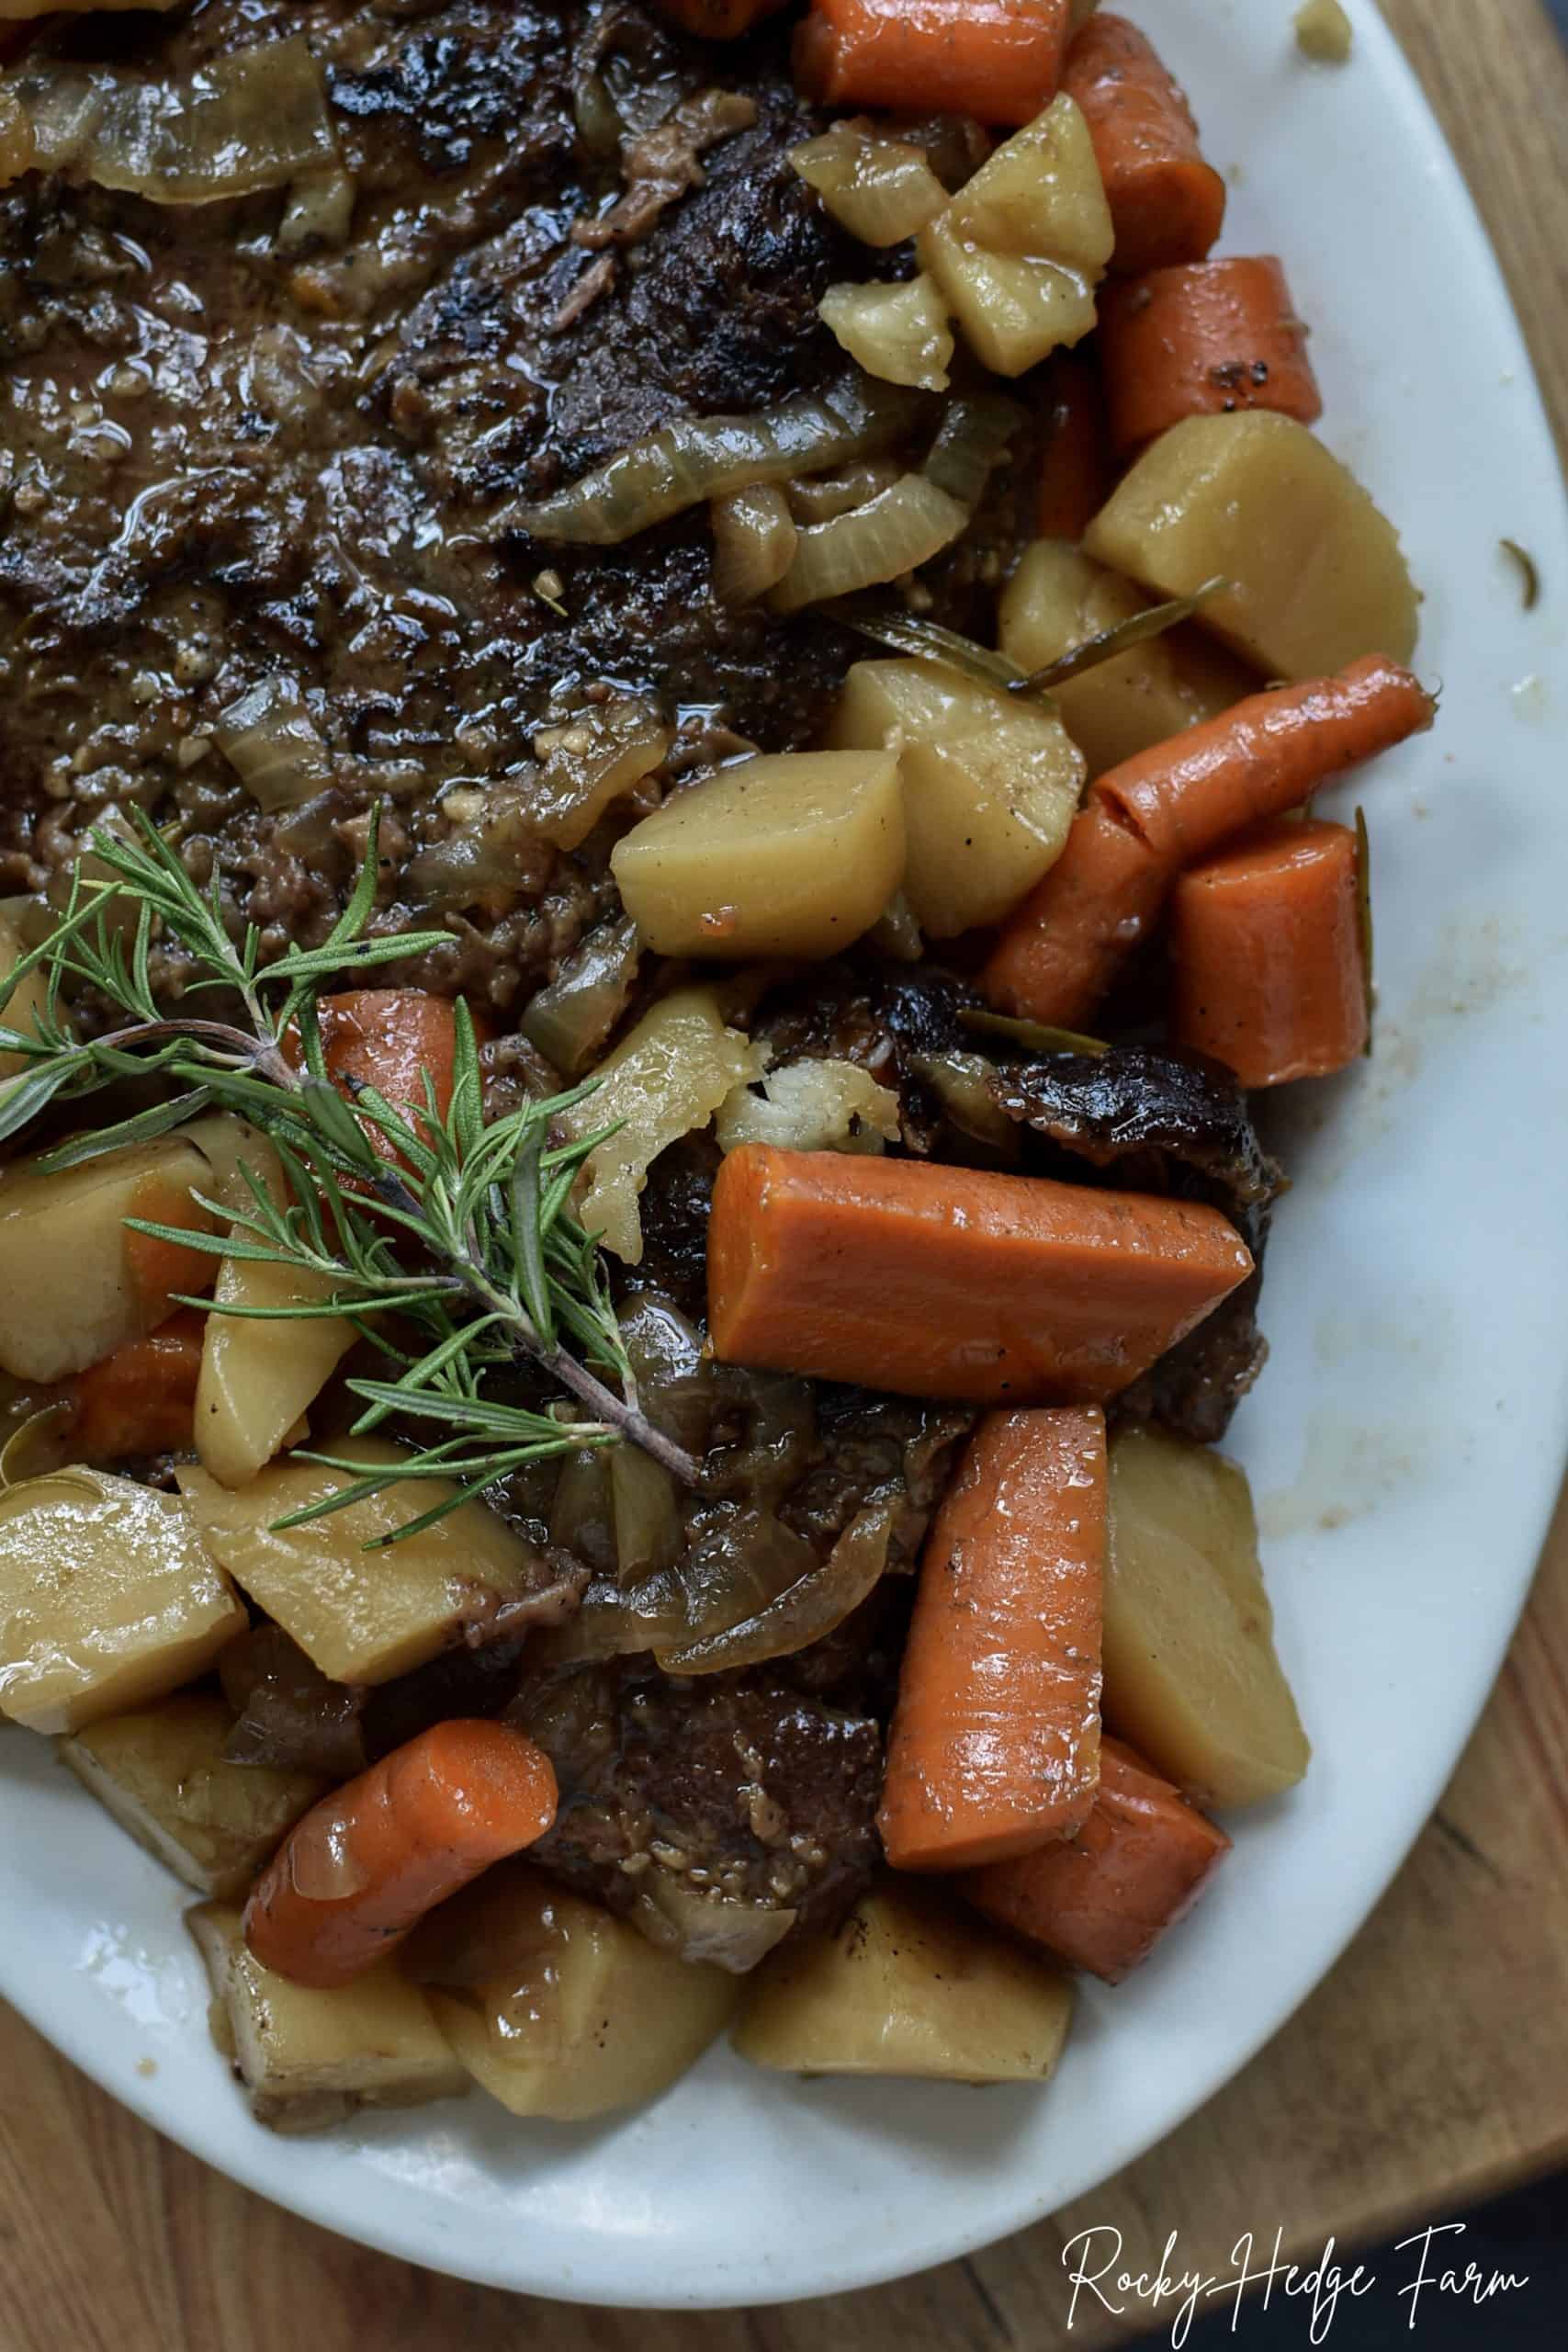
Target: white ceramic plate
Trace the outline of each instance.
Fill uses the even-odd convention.
[[[1373,1063],[1303,1107],[1288,1139],[1297,1183],[1280,1217],[1265,1299],[1274,1362],[1235,1430],[1261,1505],[1281,1647],[1318,1752],[1303,1791],[1239,1825],[1236,1854],[1193,1922],[1127,1987],[1086,1992],[1066,2060],[1049,2092],[773,2081],[720,2051],[654,2109],[606,2128],[524,2129],[480,2098],[308,2143],[278,2142],[253,2125],[206,2035],[204,1985],[180,1926],[181,1896],[24,1733],[0,1736],[0,1989],[111,2093],[213,2165],[319,2222],[417,2261],[492,2283],[579,2301],[671,2307],[759,2302],[870,2284],[975,2248],[1083,2194],[1173,2128],[1251,2056],[1323,1975],[1387,1883],[1443,1786],[1484,1698],[1525,1595],[1558,1475],[1568,1399],[1568,1238],[1560,1177],[1568,1151],[1565,732],[1561,678],[1568,558],[1562,491],[1520,336],[1465,191],[1392,40],[1364,0],[1349,69],[1308,69],[1292,52],[1288,1],[1145,0],[1134,6],[1197,98],[1212,157],[1236,169],[1228,249],[1283,254],[1325,383],[1327,435],[1398,520],[1427,599],[1420,666],[1445,684],[1440,729],[1362,783],[1376,852],[1381,1015]],[[1501,537],[1534,549],[1546,594],[1528,616]]]

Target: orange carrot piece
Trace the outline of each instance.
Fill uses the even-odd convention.
[[[1050,435],[1041,468],[1035,526],[1040,537],[1076,541],[1081,537],[1114,488],[1101,385],[1098,370],[1081,354],[1061,353],[1053,360],[1049,405]]]
[[[190,1446],[192,1442],[197,1386],[202,1360],[205,1317],[194,1310],[184,1308],[146,1337],[125,1343],[76,1377],[71,1391],[73,1442],[82,1459],[93,1463],[130,1459]]]
[[[1094,793],[1121,813],[1172,870],[1191,864],[1242,830],[1297,808],[1328,779],[1399,744],[1433,725],[1437,705],[1412,673],[1381,655],[1371,655],[1334,676],[1274,688],[1247,698],[1222,715],[1128,761],[1099,778]]]
[[[1246,1088],[1261,1088],[1343,1069],[1363,1054],[1368,1037],[1367,979],[1361,939],[1359,852],[1355,834],[1342,824],[1276,822],[1179,877],[1171,899],[1172,1037],[1228,1063]]]
[[[1113,808],[1092,795],[1071,826],[1061,857],[1005,923],[978,978],[988,1002],[1003,1012],[1070,1028],[1082,1027],[1096,1010],[1127,956],[1152,934],[1164,906],[1170,880],[1166,866]]]
[[[251,1894],[244,1915],[244,1938],[261,1964],[297,1983],[324,1989],[349,1982],[395,1948],[426,1913],[495,1862],[535,1843],[555,1818],[558,1791],[550,1761],[527,1736],[501,1723],[451,1718],[421,1734],[312,1808],[285,1840]]]
[[[1188,1912],[1231,1846],[1230,1838],[1131,1750],[1108,1736],[1100,1742],[1099,1791],[1088,1820],[1074,1838],[1013,1860],[992,1864],[958,1882],[964,1894],[986,1915],[1043,1947],[1068,1964],[1116,1984],[1145,1959],[1163,1933]]]
[[[709,1322],[715,1354],[729,1362],[924,1396],[1020,1405],[1102,1403],[1135,1380],[1247,1276],[1253,1261],[1233,1227],[1215,1210],[1177,1201],[933,1164],[745,1145],[727,1157],[716,1184],[708,1240]]]
[[[961,1870],[1026,1854],[1078,1828],[1089,1816],[1098,1784],[1107,1487],[1104,1414],[1095,1409],[995,1413],[983,1421],[928,1538],[890,1734],[879,1827],[889,1863],[909,1871]]]
[[[1070,30],[1070,0],[817,0],[796,32],[794,56],[795,77],[804,94],[822,105],[883,107],[904,113],[968,114],[986,123],[1019,127],[1032,121],[1056,94]]]
[[[355,1084],[375,1088],[394,1110],[420,1124],[408,1106],[422,1112],[425,1102],[424,1076],[428,1073],[441,1115],[449,1109],[453,1089],[456,1045],[455,1011],[448,1000],[413,989],[367,989],[321,1000],[318,1012],[327,1073],[352,1102]],[[398,1156],[378,1131],[371,1130],[372,1141],[380,1156],[391,1161]]]
[[[1111,431],[1118,452],[1125,456],[1189,416],[1270,408],[1310,426],[1322,414],[1323,401],[1307,354],[1307,329],[1295,313],[1281,265],[1276,257],[1229,257],[1167,267],[1108,284],[1100,303],[1100,340]]]
[[[1189,101],[1141,30],[1118,15],[1100,12],[1090,17],[1077,34],[1067,54],[1062,84],[1087,119],[1115,231],[1114,271],[1133,273],[1205,258],[1223,227],[1226,200],[1225,182],[1202,157]]]
[[[1268,690],[1109,771],[1097,781],[1073,825],[1063,856],[1003,928],[980,978],[990,1001],[1010,1013],[1073,1028],[1089,1020],[1124,954],[1146,936],[1178,873],[1238,833],[1297,807],[1328,778],[1387,750],[1433,724],[1436,704],[1410,672],[1381,656],[1369,656],[1332,677]]]

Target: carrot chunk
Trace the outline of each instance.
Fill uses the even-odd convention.
[[[1306,352],[1307,330],[1294,311],[1281,264],[1265,254],[1174,266],[1109,284],[1100,303],[1101,344],[1111,431],[1119,453],[1129,454],[1187,417],[1265,407],[1310,425],[1322,414],[1323,400]]]
[[[72,1386],[72,1439],[83,1460],[92,1463],[125,1460],[191,1446],[196,1396],[203,1352],[205,1317],[184,1308],[149,1335],[123,1345],[78,1375]]]
[[[1107,1458],[1103,1412],[1091,1410],[998,1412],[983,1421],[928,1539],[890,1736],[880,1830],[888,1860],[897,1869],[925,1871],[966,1868],[1025,1854],[1079,1827],[1089,1815],[1099,1778],[1103,1580],[1107,1523]]]
[[[1078,105],[1088,122],[1115,229],[1114,270],[1132,273],[1205,258],[1223,228],[1227,196],[1223,177],[1202,158],[1195,121],[1186,97],[1142,32],[1122,17],[1100,12],[1089,18],[1070,44],[1062,85]]]
[[[1235,1230],[1215,1210],[1181,1202],[945,1166],[747,1145],[728,1156],[716,1184],[708,1242],[709,1323],[716,1354],[726,1361],[926,1396],[1013,1404],[1100,1404],[1125,1388],[1248,1275],[1252,1260]]]
[[[963,1893],[986,1915],[1045,1948],[1065,1962],[1115,1984],[1146,1958],[1159,1938],[1190,1908],[1230,1847],[1230,1839],[1129,1748],[1107,1736],[1100,1743],[1099,1787],[1091,1811],[1077,1836],[1012,1860],[992,1863],[960,1881]]]
[[[1097,781],[1073,825],[1063,856],[1000,932],[980,981],[992,1003],[1010,1013],[1074,1028],[1088,1021],[1123,956],[1147,935],[1178,874],[1236,834],[1297,807],[1329,778],[1391,748],[1433,723],[1436,704],[1412,673],[1382,656],[1369,656],[1333,677],[1268,690],[1108,771]]]
[[[355,1087],[372,1087],[397,1112],[417,1126],[426,1101],[425,1076],[429,1076],[438,1111],[444,1117],[450,1105],[455,1071],[456,1020],[452,1001],[420,990],[389,989],[355,991],[321,1000],[318,1012],[327,1074],[352,1102]],[[369,1130],[378,1154],[390,1161],[398,1155],[378,1130]],[[297,1062],[299,1047],[291,1038],[285,1046]]]
[[[1359,852],[1355,834],[1340,824],[1275,823],[1179,878],[1171,901],[1172,1034],[1175,1040],[1225,1060],[1247,1088],[1264,1088],[1301,1078],[1326,1076],[1351,1064],[1364,1050],[1368,1037],[1367,981],[1361,939]]]
[[[485,1720],[449,1719],[420,1735],[322,1801],[296,1826],[253,1891],[244,1914],[245,1940],[261,1963],[294,1982],[322,1988],[347,1983],[394,1948],[427,1912],[494,1862],[534,1843],[552,1825],[558,1791],[548,1758],[520,1731]]]
[[[930,111],[973,116],[987,123],[1020,127],[1033,120],[1058,89],[1070,28],[1070,0],[815,0],[795,36],[795,70],[802,93],[824,106],[866,106],[917,115]]]
[[[1050,433],[1042,464],[1037,498],[1036,530],[1040,537],[1074,541],[1079,540],[1114,488],[1103,394],[1098,369],[1080,354],[1059,353],[1053,361],[1048,401]]]

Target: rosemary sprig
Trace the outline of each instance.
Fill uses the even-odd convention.
[[[31,1029],[0,1025],[0,1046],[30,1065],[0,1091],[0,1140],[18,1133],[52,1102],[74,1103],[130,1075],[160,1077],[172,1092],[147,1111],[67,1140],[39,1163],[53,1170],[173,1131],[213,1109],[238,1113],[268,1137],[288,1180],[282,1201],[247,1167],[248,1206],[195,1197],[220,1221],[212,1236],[133,1219],[132,1229],[223,1259],[284,1266],[317,1279],[321,1302],[265,1307],[187,1300],[210,1311],[282,1320],[344,1315],[395,1361],[397,1378],[347,1382],[364,1408],[353,1434],[367,1434],[392,1416],[429,1426],[432,1441],[393,1465],[306,1454],[350,1474],[350,1483],[283,1525],[317,1518],[408,1479],[446,1477],[456,1491],[382,1541],[398,1542],[535,1460],[629,1439],[685,1483],[695,1483],[698,1466],[641,1412],[598,1247],[569,1213],[574,1176],[603,1135],[559,1141],[560,1121],[593,1091],[591,1082],[486,1125],[478,1045],[466,1005],[457,1004],[454,1091],[444,1112],[426,1073],[423,1102],[395,1106],[371,1087],[352,1083],[353,1108],[327,1076],[317,1006],[324,985],[444,944],[443,931],[367,937],[377,873],[375,819],[355,889],[328,941],[264,967],[254,925],[234,935],[216,883],[205,898],[152,822],[138,815],[133,841],[96,832],[91,845],[114,880],[87,881],[77,869],[62,921],[0,986],[0,1017],[30,973],[45,976],[45,1001]],[[160,937],[177,941],[195,968],[184,997],[211,996],[212,1014],[166,1013],[152,990],[151,953]],[[63,1001],[72,985],[92,989],[128,1015],[124,1025],[85,1042],[75,1037]],[[498,1398],[487,1385],[527,1362],[564,1394],[542,1411]]]

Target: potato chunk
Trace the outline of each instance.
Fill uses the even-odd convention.
[[[732,2018],[739,1997],[739,1979],[721,1967],[686,1962],[655,1946],[625,1921],[553,1885],[523,1863],[502,1864],[424,1923],[411,1965],[431,1979],[427,1988],[434,2013],[457,2060],[481,2086],[516,2115],[573,2121],[648,2100],[665,2089],[691,2066]]]
[[[1255,1515],[1245,1475],[1223,1455],[1147,1427],[1123,1429],[1110,1447],[1111,1544],[1105,1589],[1104,1683],[1106,1719],[1201,1806],[1243,1806],[1277,1795],[1303,1778],[1311,1752],[1273,1644],[1272,1617],[1258,1560]]]
[[[320,1303],[332,1295],[332,1283],[309,1272],[239,1259],[221,1261],[205,1330],[195,1419],[196,1445],[205,1469],[227,1487],[243,1487],[274,1457],[358,1336],[350,1321],[337,1317],[279,1321],[261,1320],[232,1310]],[[247,1167],[277,1203],[287,1195],[281,1164],[267,1140],[254,1135],[242,1153],[240,1165],[219,1183],[212,1196],[232,1210],[252,1214],[256,1204],[241,1170]]]
[[[199,1293],[211,1283],[216,1263],[210,1256],[127,1231],[130,1216],[209,1234],[216,1221],[190,1197],[212,1183],[212,1166],[194,1142],[182,1134],[115,1151],[62,1173],[44,1174],[30,1157],[0,1170],[0,1368],[22,1379],[51,1383],[83,1371],[118,1346],[149,1334],[170,1312],[171,1293]]]
[[[1007,1938],[953,1907],[933,1889],[886,1882],[866,1895],[834,1936],[786,1946],[761,1963],[733,2040],[741,2055],[764,2067],[798,2073],[902,2075],[976,2083],[1045,2080],[1055,2070],[1070,2018],[1074,1994],[1069,1980]]]
[[[246,1612],[179,1499],[100,1470],[73,1467],[17,1486],[0,1496],[0,1713],[41,1732],[73,1731],[90,1721],[164,1696],[207,1668],[226,1643],[248,1625]]]
[[[232,1718],[220,1698],[186,1692],[155,1708],[105,1718],[61,1742],[61,1758],[130,1836],[198,1893],[225,1898],[242,1894],[287,1832],[330,1784],[313,1774],[235,1764],[224,1753]]]
[[[1257,688],[1258,679],[1239,660],[1191,624],[1133,648],[1052,690],[1064,723],[1095,776],[1202,720],[1217,716]],[[1067,651],[1146,610],[1148,601],[1135,586],[1063,540],[1038,540],[1029,548],[1000,599],[1000,646],[1012,661],[1032,674]]]
[[[761,956],[825,957],[846,948],[875,922],[900,883],[906,840],[897,764],[891,757],[865,752],[823,752],[767,756],[741,762],[672,798],[632,831],[612,854],[612,867],[625,904],[648,945],[659,954],[745,960]]]
[[[997,151],[919,237],[919,257],[955,314],[970,347],[994,373],[1016,378],[1059,348],[1077,344],[1097,323],[1094,290],[1112,255],[1114,231],[1087,124],[1076,103],[1064,94]]]
[[[467,2092],[468,2080],[439,2031],[420,1992],[387,1960],[351,1984],[328,1991],[306,1988],[265,1969],[243,1943],[241,1910],[225,1903],[210,1902],[190,1909],[186,1921],[207,1967],[214,1996],[213,2035],[245,2083],[256,2120],[281,2132],[300,2133],[339,2123],[358,2109],[414,2106]]]
[[[641,1261],[643,1241],[637,1205],[652,1161],[670,1145],[705,1125],[734,1089],[761,1073],[763,1055],[742,1033],[728,1028],[710,991],[690,989],[676,991],[656,1003],[594,1073],[598,1087],[575,1114],[578,1131],[583,1136],[614,1126],[618,1130],[595,1148],[585,1163],[588,1185],[578,1212],[587,1231],[599,1234],[604,1246],[629,1264]]]
[[[1186,419],[1158,439],[1134,466],[1089,528],[1083,544],[1091,556],[1135,579],[1159,598],[1190,594],[1213,576],[1230,583],[1204,603],[1199,620],[1272,678],[1296,680],[1330,673],[1374,651],[1408,662],[1418,634],[1418,601],[1395,531],[1346,467],[1304,426],[1280,413],[1260,411]]]
[[[851,669],[829,741],[854,750],[888,749],[898,758],[907,842],[904,894],[924,933],[940,939],[1000,921],[1027,895],[1060,854],[1085,779],[1085,763],[1061,723],[1043,708],[1030,707],[928,662],[912,660],[860,662]]]
[[[491,1622],[536,1587],[536,1556],[530,1546],[482,1504],[472,1500],[419,1534],[382,1551],[363,1548],[423,1513],[452,1490],[443,1479],[400,1481],[380,1494],[298,1528],[277,1530],[274,1523],[352,1482],[345,1474],[304,1461],[287,1459],[273,1464],[239,1492],[224,1488],[203,1469],[183,1465],[175,1473],[195,1522],[216,1558],[332,1681],[378,1684],[425,1662],[458,1635],[466,1623]],[[367,1466],[405,1458],[391,1443],[367,1438],[345,1442],[337,1452]]]

